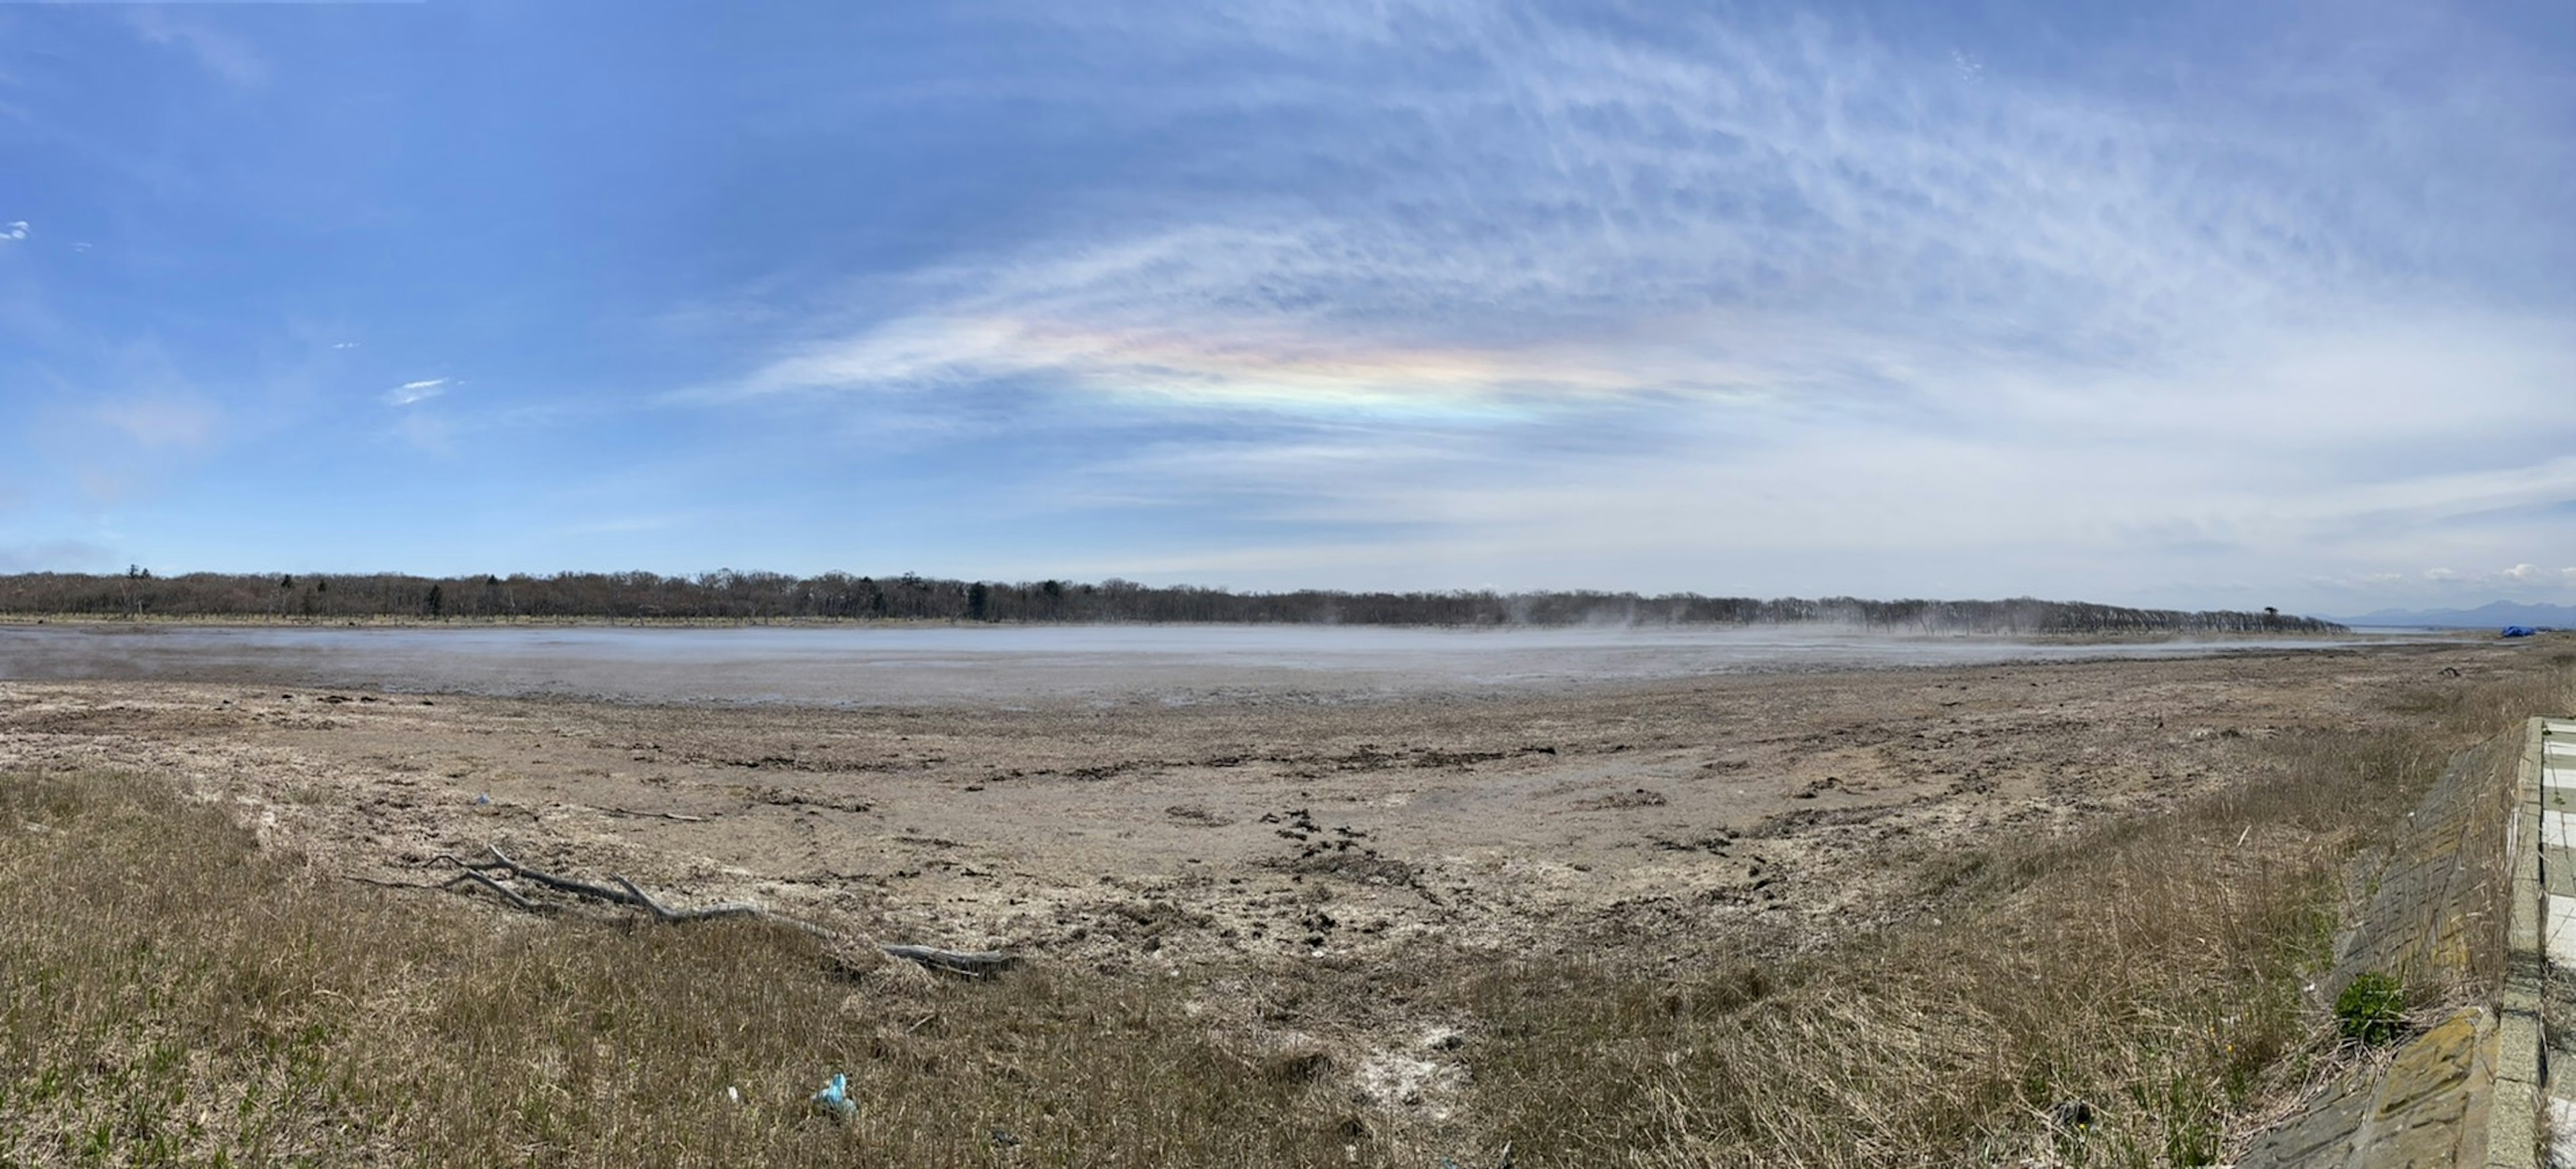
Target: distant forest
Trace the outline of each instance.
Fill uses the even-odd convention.
[[[0,576],[0,614],[286,620],[422,619],[511,620],[916,620],[1023,623],[1181,623],[1471,626],[1620,624],[1725,626],[1833,624],[1892,631],[1998,634],[2238,632],[2342,632],[2340,624],[2272,612],[2174,611],[2028,599],[1981,601],[1738,598],[1598,592],[1238,592],[1190,586],[1151,587],[1114,578],[1089,584],[1053,580],[1011,583],[828,573],[812,577],[728,570],[686,577],[639,572],[434,578],[395,574],[262,576],[200,573],[163,577],[137,567],[122,575],[35,573]]]

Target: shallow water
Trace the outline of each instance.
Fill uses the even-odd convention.
[[[648,702],[770,702],[875,705],[1063,699],[1192,701],[1248,694],[1322,698],[1443,690],[1475,690],[1744,673],[2114,657],[2162,657],[2278,649],[2325,649],[2386,642],[2373,637],[2194,640],[2091,644],[1960,637],[1907,637],[1813,629],[1690,630],[1609,628],[1458,630],[1323,626],[1057,626],[637,628],[628,627],[406,628],[46,625],[0,627],[0,680],[190,680],[421,692],[577,696]]]

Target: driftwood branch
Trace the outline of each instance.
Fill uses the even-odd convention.
[[[914,962],[929,968],[976,977],[986,977],[1008,968],[1016,962],[1016,956],[1000,951],[966,952],[945,950],[916,945],[880,944],[876,949],[890,957]]]
[[[486,847],[493,859],[479,862],[468,862],[449,854],[441,854],[433,859],[433,863],[444,860],[469,872],[484,873],[499,871],[565,893],[597,899],[616,904],[631,904],[640,906],[644,903],[626,892],[563,877],[523,865],[504,853],[495,844]]]
[[[664,905],[624,876],[612,874],[612,879],[654,917],[658,922],[673,923],[728,917],[745,916],[782,921],[789,920],[770,915],[757,906],[740,902],[723,903],[692,909],[676,910]]]
[[[469,869],[459,873],[442,884],[441,888],[451,888],[460,883],[469,882],[480,886],[496,894],[522,912],[537,912],[536,905],[517,892],[499,883],[481,872]]]
[[[468,861],[451,854],[440,854],[431,861],[453,864],[461,871],[437,888],[471,884],[486,889],[523,912],[542,912],[542,907],[494,877],[493,873],[526,880],[558,892],[641,909],[659,924],[674,924],[733,917],[745,917],[790,927],[828,941],[856,941],[821,925],[772,912],[749,902],[728,902],[686,909],[670,907],[621,874],[611,874],[615,889],[534,869],[512,858],[495,846],[488,846],[489,860]],[[973,977],[988,977],[1016,964],[1017,956],[1003,951],[959,951],[909,944],[874,944],[874,948],[890,958],[917,963],[929,969]]]

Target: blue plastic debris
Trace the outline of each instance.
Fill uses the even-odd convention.
[[[489,805],[492,801],[488,794],[477,795],[477,797],[474,802],[477,805]]]
[[[2537,630],[2533,627],[2521,625],[2508,625],[2501,631],[2501,636],[2505,638],[2518,638],[2536,636]]]
[[[835,1073],[825,1087],[812,1095],[811,1100],[839,1117],[848,1118],[855,1113],[855,1103],[847,1097],[845,1074]]]

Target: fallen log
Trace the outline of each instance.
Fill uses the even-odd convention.
[[[888,957],[912,962],[933,970],[977,978],[989,977],[1015,965],[1018,956],[1005,951],[959,951],[919,945],[872,943],[746,902],[727,902],[692,908],[671,908],[624,875],[612,874],[613,888],[553,874],[521,863],[495,846],[486,845],[490,860],[470,861],[443,852],[431,861],[455,864],[461,872],[436,888],[450,889],[465,883],[488,890],[522,912],[542,912],[543,907],[495,878],[492,873],[523,879],[558,892],[641,909],[659,924],[677,924],[742,916],[794,928],[825,940],[867,944]]]

